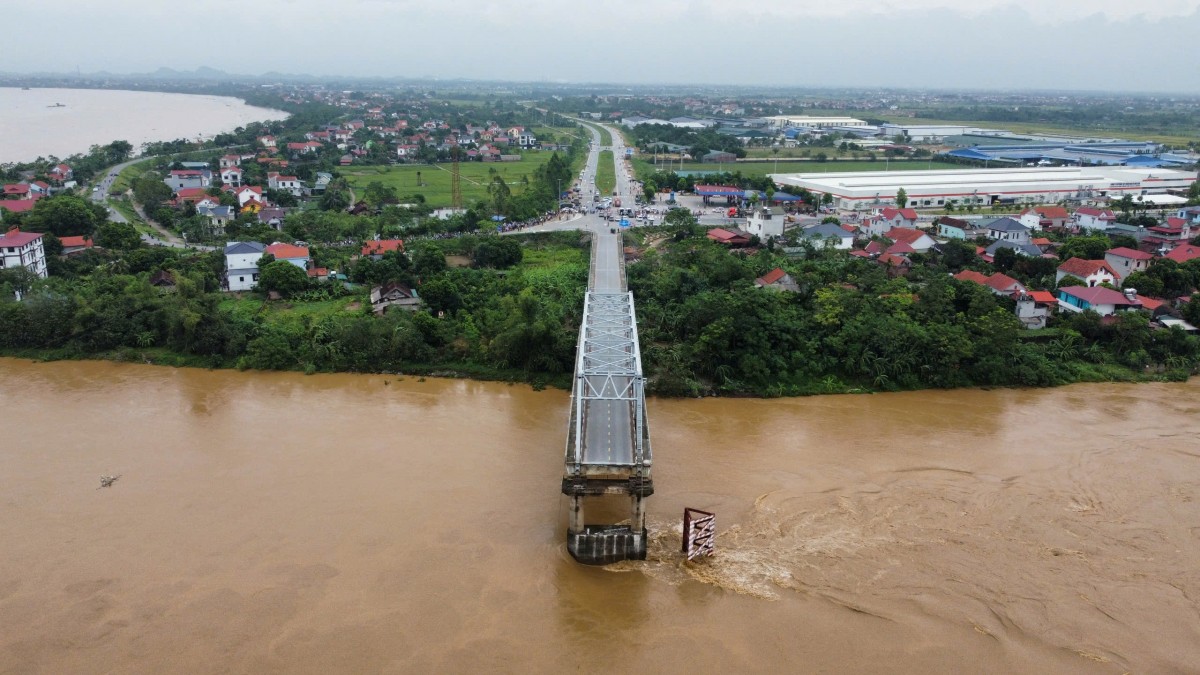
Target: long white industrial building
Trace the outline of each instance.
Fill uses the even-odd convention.
[[[779,186],[803,188],[817,195],[831,194],[836,207],[846,209],[869,209],[894,205],[898,189],[905,189],[910,207],[940,207],[951,201],[959,205],[1005,203],[1054,203],[1065,199],[1084,200],[1153,194],[1187,190],[1197,178],[1197,172],[1155,168],[1113,167],[1063,167],[1057,168],[983,169],[780,174],[769,174]]]

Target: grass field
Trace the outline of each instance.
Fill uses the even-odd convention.
[[[403,202],[405,196],[423,194],[428,204],[434,207],[443,207],[451,205],[452,177],[452,164],[411,164],[391,166],[354,166],[341,169],[340,173],[356,188],[364,188],[372,182],[378,181],[385,186],[394,187]],[[525,153],[520,162],[465,162],[460,164],[461,188],[465,205],[488,199],[486,186],[492,179],[490,171],[494,169],[512,188],[513,192],[519,192],[522,178],[532,175],[537,168],[548,162],[553,153],[546,152]],[[421,184],[417,184],[419,171]]]
[[[925,160],[893,160],[887,161],[880,159],[874,162],[865,160],[831,161],[824,162],[810,161],[747,162],[719,164],[683,163],[682,171],[700,171],[716,173],[725,172],[733,173],[738,172],[747,177],[758,177],[773,173],[813,173],[900,170],[922,170],[951,168],[962,169],[971,168],[958,164]],[[635,167],[639,175],[655,171],[652,163],[642,160],[635,160]],[[660,163],[660,170],[675,171],[680,170],[680,164],[664,165]]]
[[[615,166],[613,152],[609,150],[599,152],[595,181],[598,192],[602,195],[610,195],[615,187],[616,180],[615,173]]]

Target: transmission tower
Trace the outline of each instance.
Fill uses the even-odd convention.
[[[456,146],[452,150],[452,156],[453,160],[452,167],[452,185],[451,206],[455,209],[463,209],[463,200],[460,181],[461,180],[460,167],[460,148]]]

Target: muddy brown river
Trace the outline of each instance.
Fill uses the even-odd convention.
[[[565,504],[559,492],[569,395],[493,383],[380,376],[243,373],[85,362],[0,362],[0,673],[356,673],[631,672],[1175,673],[1200,670],[1200,384],[1082,385],[1049,390],[956,391],[768,400],[653,400],[649,404],[657,493],[650,501],[651,560],[599,568],[580,567],[565,553]],[[681,562],[678,525],[685,505],[718,513],[718,556],[696,565]],[[101,475],[120,475],[110,488],[100,488]]]

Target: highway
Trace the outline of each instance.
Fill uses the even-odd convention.
[[[608,400],[588,400],[584,402],[581,456],[584,465],[601,466],[630,466],[634,464],[635,433],[634,420],[635,401],[612,399]],[[626,292],[622,269],[622,247],[620,230],[615,221],[608,223],[595,214],[590,214],[571,223],[572,227],[590,230],[597,237],[588,289],[594,293],[621,294]],[[627,375],[588,375],[588,388],[605,396],[632,396],[633,378]],[[588,124],[594,141],[580,181],[582,204],[591,206],[596,189],[594,181],[600,150],[607,149],[599,146],[599,133]],[[612,371],[628,373],[632,361],[623,361],[622,356],[634,357],[634,349],[619,336],[590,338],[591,344],[602,349],[610,347],[617,351],[605,353],[604,359],[618,361]],[[632,205],[633,199],[629,175],[624,166],[624,147],[619,134],[614,131],[612,148],[616,167],[616,190],[623,203]]]

